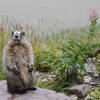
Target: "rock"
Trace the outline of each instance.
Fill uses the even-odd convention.
[[[49,80],[53,80],[53,78],[57,77],[54,75],[48,75],[47,78]]]
[[[98,58],[97,63],[100,63],[100,59],[99,60]]]
[[[91,91],[93,88],[90,84],[89,87]]]
[[[88,74],[91,70],[90,71],[91,67],[86,63],[84,65],[86,69],[86,70]]]
[[[4,81],[0,81],[0,100],[73,100],[71,98],[62,93],[56,93],[55,91],[51,91],[51,90],[36,88],[38,89],[35,91],[28,91],[27,93],[18,95],[19,94],[15,94],[13,95],[7,92],[7,84],[5,80]]]
[[[78,96],[78,98],[82,98],[86,97],[88,92],[89,92],[89,86],[85,84],[81,84],[83,85],[77,85],[72,87],[68,89],[67,90],[69,94],[76,94],[74,95]]]
[[[49,81],[47,79],[47,78],[45,78],[40,80],[43,82]]]
[[[87,61],[90,62],[92,61],[92,58],[88,58]]]
[[[77,100],[79,98],[75,95],[71,95],[70,98],[73,100]]]
[[[57,76],[53,73],[48,73],[50,74],[46,73],[41,73],[37,71],[36,74],[37,79],[40,79],[42,81],[48,81],[52,80]]]
[[[95,56],[94,58],[93,56],[92,61],[95,62],[96,60]]]
[[[98,78],[99,77],[99,73],[98,72],[94,74],[94,78]]]
[[[36,72],[36,76],[37,76],[44,74],[37,71]]]
[[[91,76],[84,76],[84,79],[85,83],[91,83],[89,82],[93,79],[92,78]]]
[[[92,77],[96,76],[94,75],[98,73],[97,69],[96,68],[96,64],[93,63],[89,64],[85,63],[84,65],[86,69],[88,74]]]
[[[93,90],[97,87],[100,87],[100,77],[96,78],[97,77],[94,77],[89,84],[92,88],[89,89]]]
[[[96,85],[96,83],[94,82],[90,82],[90,85]]]
[[[94,58],[93,56],[92,60],[96,60],[95,56]]]

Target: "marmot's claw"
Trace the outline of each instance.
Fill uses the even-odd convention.
[[[16,75],[21,72],[16,68],[13,68],[13,71]]]
[[[29,72],[32,72],[33,70],[33,68],[29,68]]]
[[[32,72],[33,70],[33,65],[30,65],[29,68],[29,72]]]

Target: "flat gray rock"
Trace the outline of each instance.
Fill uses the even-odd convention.
[[[85,84],[81,84],[83,85],[76,85],[66,90],[71,94],[75,94],[78,98],[82,98],[86,97],[88,92],[89,92],[89,86]]]
[[[28,91],[27,93],[18,95],[19,94],[13,95],[9,93],[8,94],[7,87],[7,83],[4,79],[3,81],[0,81],[0,100],[73,100],[71,98],[62,93],[57,93],[54,91],[49,90],[45,89],[41,89],[39,88],[35,91]]]

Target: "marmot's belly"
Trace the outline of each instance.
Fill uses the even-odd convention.
[[[15,87],[21,88],[19,87],[23,88],[27,88],[30,87],[34,85],[34,72],[28,72],[28,70],[24,69],[25,70],[21,70],[21,71],[18,75],[14,75],[16,74],[12,72],[7,72],[6,75],[8,82],[14,86]]]

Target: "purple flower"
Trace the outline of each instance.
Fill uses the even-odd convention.
[[[93,20],[95,16],[95,14],[94,10],[91,10],[90,13],[90,20]]]
[[[93,21],[95,17],[96,18],[98,19],[98,15],[99,17],[98,13],[95,12],[95,10],[91,10],[90,13],[90,20]]]

